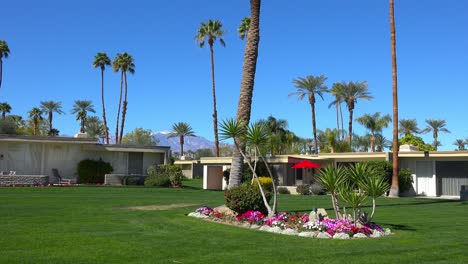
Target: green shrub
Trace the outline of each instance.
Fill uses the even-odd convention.
[[[310,186],[306,184],[302,184],[304,185],[298,185],[296,188],[297,193],[303,195],[310,195]]]
[[[142,177],[135,176],[132,176],[128,177],[124,183],[126,185],[144,185],[144,178]]]
[[[318,183],[315,183],[310,186],[310,193],[314,195],[324,195],[326,192],[324,187]]]
[[[104,178],[105,174],[108,174],[114,171],[110,163],[102,161],[102,159],[96,160],[86,159],[79,162],[77,166],[77,170],[79,178],[79,183],[94,183],[92,184],[100,183],[104,183]]]
[[[278,193],[283,194],[290,194],[290,192],[288,188],[284,187],[278,187]]]
[[[264,191],[273,192],[273,183],[271,178],[269,177],[262,176],[258,178],[261,184]],[[258,189],[258,184],[256,180],[254,180],[252,184],[254,187],[254,188]]]
[[[263,199],[259,190],[255,188],[249,183],[244,183],[237,187],[226,190],[224,194],[226,202],[226,206],[239,214],[241,214],[249,210],[253,210],[260,211],[265,214],[267,214],[267,210],[264,204]],[[271,196],[270,192],[265,192],[268,203],[270,200]]]
[[[411,188],[413,182],[412,171],[407,169],[400,169],[399,172],[399,192],[403,192]]]
[[[145,186],[157,186],[161,187],[176,186],[181,186],[182,182],[184,178],[182,170],[179,166],[175,165],[153,165],[148,168],[147,172],[149,176],[145,179]]]

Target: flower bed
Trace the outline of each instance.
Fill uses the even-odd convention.
[[[309,215],[290,214],[283,212],[273,217],[268,218],[258,211],[248,211],[241,215],[235,217],[227,216],[220,212],[207,206],[203,206],[188,214],[190,217],[203,218],[219,222],[223,221],[230,224],[239,225],[243,227],[264,231],[289,235],[296,235],[304,237],[330,238],[339,239],[362,238],[373,238],[385,236],[392,234],[389,228],[384,229],[376,224],[360,225],[346,219],[336,219],[328,218],[321,221],[314,219],[309,219]]]

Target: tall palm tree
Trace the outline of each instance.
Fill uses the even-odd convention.
[[[102,121],[96,116],[89,116],[91,117],[87,117],[85,128],[85,132],[87,133],[88,137],[95,138],[97,138],[101,136],[105,133],[105,129]]]
[[[0,87],[1,89],[2,79],[2,74],[3,62],[3,58],[8,58],[10,51],[10,50],[6,41],[2,40],[0,40]]]
[[[435,120],[437,119],[429,119],[425,120],[428,126],[423,130],[424,134],[432,131],[434,140],[433,145],[436,151],[437,151],[437,146],[439,146],[438,136],[439,132],[450,133],[451,133],[446,127],[445,129],[446,124],[446,120],[441,119]]]
[[[127,98],[128,93],[127,78],[127,72],[134,74],[135,72],[135,67],[134,60],[132,56],[126,52],[122,54],[118,53],[115,58],[113,62],[113,68],[114,72],[121,71],[121,79],[120,92],[118,112],[117,116],[116,129],[116,143],[121,143],[123,135],[125,120],[127,109],[127,103],[128,105]],[[124,86],[124,96],[122,110],[122,118],[120,132],[119,136],[119,127],[118,129],[119,121],[119,114],[122,101],[122,92]]]
[[[41,110],[39,108],[35,107],[28,112],[28,115],[31,120],[31,121],[33,128],[33,135],[35,136],[37,135],[39,131],[39,127],[40,123],[43,119],[42,114],[43,114]]]
[[[250,122],[251,110],[257,61],[260,36],[260,14],[261,0],[250,0],[250,25],[248,31],[246,44],[244,52],[244,59],[241,82],[239,99],[236,117],[238,123],[248,124]],[[231,188],[239,185],[242,179],[243,165],[244,160],[238,148],[234,148],[231,170],[229,181],[229,188]],[[240,149],[244,149],[244,144],[240,141]]]
[[[215,79],[214,52],[213,48],[214,44],[218,38],[221,45],[225,48],[225,43],[222,37],[226,31],[222,29],[222,23],[218,20],[214,21],[210,19],[207,23],[202,22],[195,37],[196,40],[199,44],[200,48],[203,48],[206,41],[208,43],[210,51],[211,72],[212,84],[213,110],[213,122],[215,142],[215,151],[216,157],[219,157],[219,150],[218,127],[216,97]]]
[[[184,143],[184,138],[188,136],[192,136],[192,137],[196,136],[194,131],[193,131],[191,126],[187,123],[183,122],[180,122],[173,124],[172,129],[168,137],[179,137],[180,147],[180,153],[181,157],[184,156],[184,151],[183,147]]]
[[[89,112],[95,113],[94,106],[91,101],[87,100],[75,100],[75,102],[71,111],[71,114],[76,114],[76,120],[80,120],[80,133],[85,133],[85,129],[88,111]]]
[[[371,152],[375,152],[375,148],[376,134],[382,132],[382,129],[388,127],[388,125],[391,121],[392,120],[390,115],[383,115],[382,117],[380,112],[377,112],[371,115],[369,114],[366,114],[356,119],[357,122],[361,124],[367,129],[369,130],[370,134],[370,144]]]
[[[335,105],[336,110],[336,114],[337,130],[340,132],[344,130],[342,107],[341,107],[344,100],[342,96],[344,87],[342,83],[334,83],[329,91],[335,98],[329,105],[328,108],[330,108]],[[344,140],[344,133],[340,133],[341,135],[341,140]],[[341,122],[341,128],[340,125],[340,120]]]
[[[93,67],[96,68],[100,67],[101,71],[101,92],[102,112],[104,133],[104,135],[106,139],[106,144],[109,144],[109,132],[107,124],[106,115],[105,105],[104,94],[104,73],[106,66],[110,66],[111,65],[111,61],[107,55],[107,54],[102,52],[98,52],[97,55],[95,55],[93,63]]]
[[[418,127],[417,120],[415,119],[400,119],[399,122],[399,129],[398,131],[400,134],[404,134],[405,136],[411,134],[417,134],[421,133],[421,131]]]
[[[7,102],[4,102],[0,103],[0,111],[2,114],[2,120],[5,120],[6,118],[6,113],[10,113],[12,108],[11,107]]]
[[[300,77],[292,80],[298,90],[288,95],[291,96],[297,95],[298,100],[302,100],[305,97],[307,97],[311,107],[312,121],[312,129],[314,141],[315,154],[317,154],[317,148],[318,150],[317,143],[316,124],[315,107],[316,99],[316,95],[323,99],[323,94],[328,92],[328,88],[324,83],[328,78],[322,75],[316,77],[309,75],[304,78]]]
[[[382,151],[386,148],[390,148],[392,145],[392,141],[391,141],[386,138],[381,134],[376,134],[375,137],[375,141],[376,151],[379,152],[384,152]]]
[[[351,143],[353,132],[352,128],[353,126],[353,116],[355,105],[359,99],[365,100],[369,100],[373,98],[368,91],[368,86],[366,81],[360,82],[355,82],[351,81],[347,83],[342,82],[342,86],[341,97],[346,104],[348,108],[349,113],[348,134],[348,142]]]
[[[244,17],[241,21],[241,23],[237,30],[239,35],[239,38],[242,40],[244,40],[246,36],[247,37],[251,22],[250,17]]]
[[[41,101],[40,106],[41,110],[43,113],[48,115],[49,126],[49,130],[50,132],[53,128],[52,122],[53,120],[53,113],[61,114],[65,113],[61,110],[62,106],[62,103],[60,102],[56,102],[51,100],[49,101]]]
[[[465,150],[465,147],[467,143],[465,140],[461,139],[456,139],[454,143],[452,144],[454,145],[458,148],[456,149],[460,151]]]
[[[277,119],[271,115],[265,120],[262,119],[256,122],[263,126],[264,124],[269,134],[269,141],[267,146],[270,153],[274,155],[278,154],[282,154],[282,151],[287,143],[287,139],[286,137],[288,130],[287,131],[288,124],[287,120],[283,119]]]
[[[394,15],[394,0],[389,0],[389,17],[391,41],[391,47],[392,69],[392,90],[393,112],[393,129],[392,164],[392,181],[390,190],[389,195],[391,197],[399,197],[398,162],[398,125],[399,121],[398,116],[398,102],[397,67],[396,42],[395,20]]]

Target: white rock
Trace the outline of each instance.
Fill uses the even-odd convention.
[[[318,235],[314,232],[302,232],[298,234],[298,236],[303,237],[315,237]]]
[[[372,232],[374,233],[369,236],[372,238],[378,238],[383,236],[384,234],[385,233],[375,230]]]
[[[387,228],[385,229],[384,230],[384,234],[385,236],[392,235],[392,231],[388,228]]]
[[[281,233],[281,234],[288,235],[297,235],[298,233],[296,230],[288,228],[288,229],[283,230]]]
[[[353,238],[368,238],[365,234],[361,233],[357,233],[353,235]]]
[[[259,229],[260,227],[260,226],[256,224],[253,224],[249,227],[252,229]]]
[[[193,217],[198,218],[208,218],[208,216],[200,213],[198,212],[192,212],[187,215]]]
[[[331,238],[331,235],[325,232],[320,232],[316,237],[318,238],[327,239]]]
[[[333,237],[333,239],[342,239],[342,240],[346,239],[350,239],[350,236],[346,233],[335,233]]]
[[[270,232],[277,233],[281,233],[282,231],[283,230],[279,227],[276,226],[272,228],[271,227]]]
[[[262,231],[270,232],[270,231],[272,228],[270,226],[266,225],[262,226],[258,229]]]
[[[247,222],[246,222],[242,224],[241,223],[241,227],[250,228],[251,225]]]

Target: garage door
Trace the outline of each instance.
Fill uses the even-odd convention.
[[[461,185],[468,185],[468,161],[437,161],[436,164],[437,186],[437,195],[441,195],[458,196],[460,191]]]

